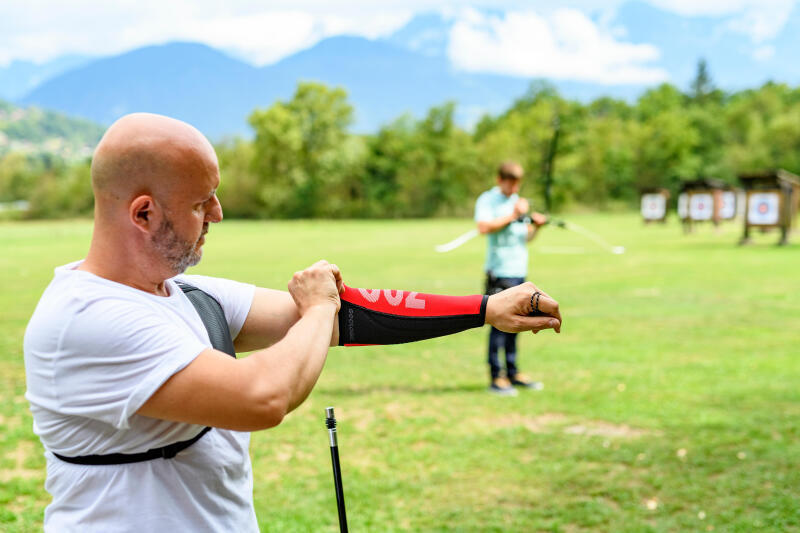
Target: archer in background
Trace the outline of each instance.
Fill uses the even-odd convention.
[[[541,226],[547,223],[546,215],[534,212],[529,215],[530,207],[527,200],[519,197],[518,193],[524,172],[517,162],[508,161],[501,164],[498,170],[496,186],[480,195],[476,202],[475,217],[478,231],[488,236],[487,252],[485,265],[486,277],[486,294],[491,295],[523,283],[527,274],[528,258],[527,242],[535,238]],[[517,364],[516,333],[507,333],[492,327],[490,332],[488,360],[491,378],[489,391],[502,395],[516,395],[515,386],[533,389],[542,389],[542,383],[533,380],[518,371]],[[498,353],[501,347],[505,349],[506,366],[504,375],[499,360]]]

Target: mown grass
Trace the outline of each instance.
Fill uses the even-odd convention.
[[[516,398],[497,398],[486,393],[485,329],[410,345],[333,349],[312,397],[276,429],[253,435],[256,508],[263,531],[338,531],[323,407],[336,406],[348,517],[352,531],[800,531],[800,360],[800,246],[774,247],[778,235],[757,235],[755,246],[736,247],[740,224],[725,225],[718,233],[706,226],[684,236],[676,224],[643,226],[635,215],[582,215],[569,218],[628,250],[624,255],[611,255],[576,234],[548,227],[532,246],[531,278],[562,302],[564,333],[520,337],[521,366],[546,384],[543,392],[523,392]],[[351,286],[460,294],[479,292],[484,244],[479,238],[448,254],[435,254],[432,247],[471,228],[467,220],[414,221],[373,221],[225,222],[211,228],[203,262],[194,271],[282,289],[293,272],[322,257],[339,265]],[[82,257],[89,245],[91,222],[2,223],[0,238],[0,531],[36,531],[49,498],[43,487],[44,461],[23,394],[25,389],[21,342],[25,325],[55,266]]]

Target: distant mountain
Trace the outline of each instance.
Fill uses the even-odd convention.
[[[268,107],[278,99],[290,99],[299,80],[315,80],[345,87],[356,110],[355,132],[371,132],[407,111],[421,118],[430,107],[452,99],[457,102],[457,121],[469,127],[484,113],[501,113],[526,90],[532,80],[516,76],[477,74],[454,70],[446,52],[453,21],[437,14],[422,14],[411,19],[404,27],[382,41],[343,36],[329,38],[269,66],[258,68],[202,44],[176,43],[142,48],[117,56],[95,60],[51,78],[16,101],[54,109],[107,125],[125,113],[136,111],[158,112],[183,119],[197,126],[213,140],[232,135],[252,136],[246,119],[254,109]],[[683,17],[637,1],[623,3],[610,23],[625,30],[624,42],[654,44],[662,53],[656,64],[668,70],[672,83],[686,90],[701,57],[707,59],[713,83],[727,91],[756,86],[769,79],[796,84],[800,83],[800,64],[794,56],[800,48],[800,3],[795,7],[781,33],[767,44],[754,44],[749,37],[731,30],[729,21],[708,17]],[[552,80],[563,96],[586,101],[603,96],[632,100],[648,88],[644,85],[604,85],[595,83]],[[0,69],[0,90],[5,84]]]
[[[244,132],[245,118],[257,102],[271,102],[261,98],[267,88],[262,87],[259,69],[230,57],[205,45],[189,43],[173,43],[166,45],[141,48],[116,56],[97,60],[47,81],[20,100],[22,104],[54,109],[86,118],[107,125],[119,117],[130,112],[143,111],[165,114],[186,120],[213,137]]]
[[[356,109],[355,131],[370,132],[406,111],[421,117],[431,106],[450,100],[458,101],[461,122],[471,122],[486,110],[499,111],[527,88],[528,80],[502,76],[466,74],[453,71],[444,57],[431,57],[384,42],[355,37],[332,37],[270,66],[256,68],[202,44],[175,43],[138,49],[121,55],[97,60],[47,81],[18,101],[23,104],[55,109],[107,125],[128,112],[142,111],[166,114],[190,122],[214,140],[230,135],[252,135],[245,121],[254,108],[270,106],[277,99],[291,98],[298,80],[314,80],[346,88]]]
[[[8,100],[14,100],[24,95],[45,81],[65,72],[83,65],[91,61],[93,57],[82,55],[65,55],[44,63],[38,64],[33,62],[16,60],[4,67],[0,67],[0,98]]]
[[[310,49],[297,53],[266,69],[265,75],[282,89],[281,94],[290,94],[297,80],[315,80],[331,85],[340,85],[346,88],[356,108],[356,130],[371,131],[407,112],[420,117],[432,106],[451,100],[458,102],[459,120],[463,123],[474,122],[479,114],[488,110],[498,112],[506,107],[512,99],[522,94],[529,84],[528,80],[503,76],[465,74],[454,71],[446,58],[429,56],[394,46],[388,42],[367,40],[359,37],[334,37],[322,41]]]
[[[0,154],[10,151],[56,153],[67,158],[77,158],[89,156],[105,130],[102,126],[83,119],[72,118],[60,113],[34,108],[21,108],[0,99]]]
[[[267,107],[277,99],[290,99],[298,80],[315,80],[346,87],[357,110],[356,131],[369,131],[407,111],[420,115],[431,106],[453,98],[464,103],[462,110],[468,112],[470,104],[478,104],[482,109],[491,106],[498,110],[514,95],[523,91],[527,83],[518,79],[506,84],[492,76],[459,75],[452,72],[445,59],[429,57],[384,43],[356,37],[335,37],[323,41],[274,65],[258,69],[201,44],[179,43],[142,48],[117,56],[98,60],[47,81],[19,101],[23,104],[55,109],[108,125],[124,113],[143,111],[167,114],[190,122],[214,139],[233,134],[250,136],[245,118],[257,107]]]

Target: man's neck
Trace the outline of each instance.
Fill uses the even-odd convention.
[[[147,261],[136,260],[137,256],[141,259],[142,255],[133,249],[113,252],[110,246],[99,246],[94,238],[92,244],[85,260],[76,269],[89,272],[99,277],[129,286],[139,290],[160,296],[170,296],[165,282],[166,278],[160,273],[161,269]]]

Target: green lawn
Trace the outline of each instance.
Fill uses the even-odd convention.
[[[333,349],[319,383],[307,402],[275,429],[253,435],[256,508],[264,531],[338,531],[323,407],[336,406],[348,520],[353,531],[800,531],[800,244],[776,248],[777,234],[757,235],[753,246],[736,247],[741,224],[729,224],[717,232],[706,225],[685,236],[676,223],[644,227],[635,215],[582,215],[569,218],[628,250],[623,256],[607,253],[584,238],[557,228],[546,228],[532,246],[531,279],[560,301],[564,318],[563,334],[524,335],[519,340],[521,368],[545,382],[545,390],[503,399],[487,394],[486,328],[410,345]],[[448,254],[435,254],[432,247],[472,228],[468,220],[225,222],[211,228],[203,262],[194,272],[233,278],[282,289],[293,272],[321,258],[338,263],[350,286],[464,294],[481,291],[484,244],[479,238]],[[44,461],[27,406],[21,345],[25,325],[55,266],[83,256],[89,245],[91,222],[0,223],[0,531],[38,531],[49,496],[44,490]]]

